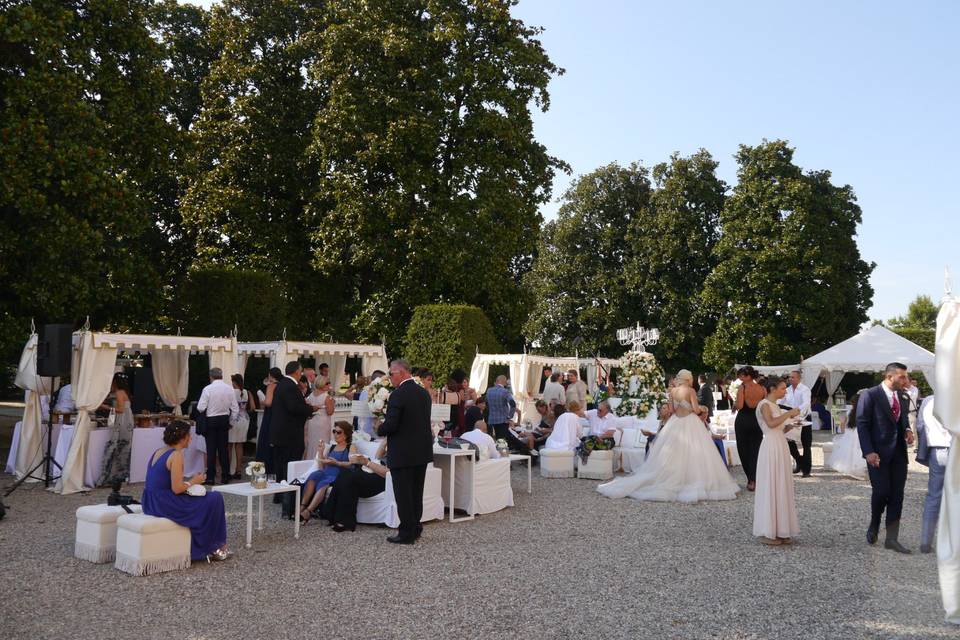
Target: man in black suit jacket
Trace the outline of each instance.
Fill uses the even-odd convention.
[[[708,411],[707,417],[709,418],[713,415],[715,407],[715,402],[713,394],[713,386],[707,383],[707,378],[705,374],[700,374],[698,379],[699,385],[697,393],[698,403],[702,406],[707,407]]]
[[[306,402],[299,389],[298,382],[301,372],[300,362],[292,361],[285,366],[285,375],[277,383],[273,396],[270,435],[274,453],[274,468],[278,481],[286,480],[287,462],[302,459],[305,447],[304,434],[304,422],[317,410]]]
[[[400,523],[398,533],[388,538],[390,542],[402,544],[413,544],[422,532],[421,522],[423,501],[423,489],[427,465],[433,460],[433,440],[430,422],[432,401],[429,393],[412,379],[409,363],[396,359],[389,368],[390,379],[395,388],[389,396],[384,422],[378,427],[378,435],[387,438],[387,465],[390,470]]]
[[[877,539],[881,517],[886,508],[886,532],[885,547],[901,553],[911,553],[897,541],[908,465],[907,446],[913,443],[913,434],[909,426],[909,399],[902,391],[907,381],[906,365],[894,362],[886,366],[883,383],[862,393],[857,407],[856,426],[862,451],[867,463],[872,488],[870,524],[866,536],[868,544],[874,544]]]

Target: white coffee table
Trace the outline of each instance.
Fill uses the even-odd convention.
[[[471,510],[467,516],[457,518],[454,514],[455,466],[458,459],[462,459],[468,465],[473,466],[475,457],[473,449],[457,449],[435,446],[433,450],[434,464],[446,477],[448,483],[449,521],[453,523],[474,519],[475,515]]]
[[[532,455],[514,454],[510,454],[509,458],[511,462],[514,461],[521,461],[525,460],[527,464],[528,470],[528,494],[532,494]]]
[[[295,509],[300,503],[300,485],[282,485],[278,483],[269,483],[265,489],[254,488],[248,481],[239,483],[213,486],[212,491],[246,497],[247,507],[246,542],[246,548],[251,548],[252,532],[253,498],[258,496],[259,500],[257,531],[263,530],[263,500],[265,496],[288,492],[295,492]],[[300,526],[298,509],[296,509],[294,520],[294,538],[298,539]]]

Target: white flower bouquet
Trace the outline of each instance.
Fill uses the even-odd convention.
[[[373,381],[367,388],[367,401],[370,411],[375,418],[382,419],[385,417],[386,408],[389,397],[394,388],[388,376],[383,376]]]
[[[739,392],[741,388],[743,383],[740,379],[736,379],[729,385],[728,389],[728,393],[730,397],[731,404],[735,403]]]
[[[505,438],[498,438],[495,442],[496,449],[504,456],[509,455],[509,446]]]
[[[260,461],[252,461],[247,464],[245,471],[246,471],[247,475],[253,476],[260,475],[264,475],[266,471],[265,463]]]

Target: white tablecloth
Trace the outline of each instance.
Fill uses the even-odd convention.
[[[104,453],[112,431],[108,428],[99,428],[88,431],[87,456],[85,463],[84,485],[88,487],[95,487],[102,470]],[[74,425],[67,425],[61,428],[61,437],[58,439],[54,459],[62,467],[65,463],[75,431]]]
[[[140,427],[134,429],[131,450],[130,477],[129,482],[134,483],[144,482],[150,459],[156,450],[165,446],[162,439],[164,427]],[[184,452],[184,475],[189,476],[205,471],[206,467],[206,446],[204,437],[196,435],[194,426],[191,430],[192,437],[190,444]]]
[[[16,457],[18,452],[22,422],[18,421],[15,425],[11,442],[11,446],[8,457],[5,469],[6,473],[15,474],[15,469]],[[61,423],[54,423],[53,428],[53,438],[51,444],[51,452],[56,450],[61,428]],[[46,454],[46,443],[47,423],[43,422],[41,430],[41,455]],[[51,474],[58,475],[58,470],[54,467]]]

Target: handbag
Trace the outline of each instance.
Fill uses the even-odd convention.
[[[194,420],[196,426],[195,431],[198,436],[205,436],[206,430],[206,413],[198,411],[195,405],[190,416],[192,420]]]

